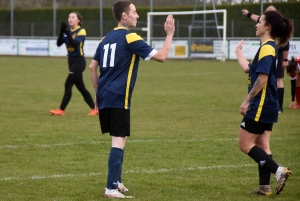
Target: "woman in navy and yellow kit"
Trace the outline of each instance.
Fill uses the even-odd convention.
[[[253,60],[249,63],[242,54],[243,39],[236,47],[236,53],[238,61],[244,72],[249,73],[248,86],[248,94],[238,110],[244,117],[240,125],[239,138],[239,149],[246,154],[259,164],[259,187],[250,193],[260,195],[272,195],[270,184],[271,173],[273,173],[277,182],[277,186],[275,190],[276,194],[279,194],[285,186],[287,180],[292,173],[290,169],[286,167],[280,166],[273,160],[269,143],[273,125],[278,119],[278,112],[279,106],[277,96],[276,66],[278,59],[278,48],[285,46],[292,35],[293,28],[291,20],[283,17],[278,11],[265,11],[256,25],[256,36],[260,38],[261,44]]]
[[[59,36],[57,40],[57,46],[61,46],[65,42],[68,54],[68,58],[69,74],[65,82],[65,90],[63,98],[61,104],[59,108],[55,110],[50,110],[50,114],[55,115],[64,115],[64,112],[71,98],[72,94],[72,88],[74,84],[79,91],[80,91],[85,101],[91,109],[90,113],[88,115],[92,116],[98,114],[98,109],[97,109],[91,95],[88,90],[87,90],[83,81],[83,76],[82,74],[86,67],[86,61],[84,56],[83,47],[86,35],[85,29],[81,28],[81,23],[82,19],[81,15],[77,12],[71,12],[68,17],[68,21],[70,29],[65,22],[61,23],[61,27]]]

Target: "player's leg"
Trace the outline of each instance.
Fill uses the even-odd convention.
[[[242,151],[249,156],[256,162],[261,166],[267,169],[271,172],[275,174],[275,179],[276,177],[277,183],[276,194],[279,194],[283,189],[288,178],[291,174],[292,173],[290,169],[286,167],[282,167],[277,164],[264,150],[255,144],[256,138],[257,140],[258,135],[262,135],[265,132],[266,128],[270,128],[270,125],[268,125],[245,118],[244,118],[242,123],[241,126],[239,134],[239,147],[241,151]]]
[[[300,73],[297,73],[296,80],[296,103],[297,101],[295,108],[298,109],[300,108]]]
[[[101,124],[102,133],[109,132],[112,137],[112,145],[109,156],[108,161],[108,173],[106,189],[104,197],[114,197],[125,198],[126,196],[119,191],[119,187],[120,183],[119,180],[121,175],[123,160],[124,153],[124,149],[126,142],[127,136],[130,136],[130,111],[123,109],[104,109],[106,110],[101,110],[99,116]],[[127,189],[126,193],[129,190]]]
[[[83,78],[83,73],[86,67],[86,61],[84,57],[79,57],[81,58],[77,58],[76,62],[74,62],[71,68],[76,78],[75,83],[76,88],[79,90],[82,95],[84,99],[84,100],[92,110],[91,111],[88,115],[92,116],[93,115],[97,115],[98,113],[98,109],[95,108],[95,104],[93,99],[90,93],[87,89],[84,83]]]
[[[279,113],[283,112],[283,108],[284,94],[284,87],[283,83],[282,78],[277,78],[277,89],[278,95],[279,111],[278,111]]]
[[[108,172],[106,189],[107,189],[105,194],[109,194],[118,190],[118,181],[120,173],[122,168],[122,163],[123,149],[124,145],[125,147],[126,137],[122,137],[112,136],[112,147],[111,147],[109,156],[108,161]]]
[[[270,183],[271,173],[269,170],[258,164],[259,182],[259,187],[251,192],[251,194],[264,195],[271,195],[272,191],[271,190]],[[263,134],[258,136],[255,141],[255,144],[261,148],[272,158],[272,156],[270,148],[269,143],[271,132],[272,131],[265,131]]]
[[[280,113],[283,112],[283,108],[284,94],[284,86],[283,82],[284,74],[284,69],[281,65],[277,65],[276,71],[277,81],[277,92],[278,96],[279,110],[278,112]]]
[[[59,109],[54,110],[50,110],[50,114],[55,115],[64,115],[64,111],[66,108],[72,96],[72,88],[74,84],[76,79],[74,75],[70,72],[65,82],[64,89],[64,93]]]
[[[296,79],[292,78],[290,78],[291,86],[291,101],[289,107],[290,109],[294,109],[295,108],[295,104],[296,88]]]

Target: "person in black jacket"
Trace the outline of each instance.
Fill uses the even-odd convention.
[[[83,79],[83,72],[86,67],[86,60],[85,60],[83,48],[86,35],[86,31],[81,26],[82,16],[77,12],[71,12],[68,18],[69,28],[65,22],[61,23],[60,33],[57,40],[57,45],[58,47],[65,43],[67,49],[68,55],[68,60],[69,74],[65,82],[65,90],[63,98],[61,104],[59,108],[54,110],[50,110],[50,114],[55,115],[59,115],[63,116],[66,108],[71,98],[72,94],[72,88],[74,84],[79,91],[80,91],[85,101],[91,109],[90,113],[88,115],[92,116],[98,114],[98,110],[95,105],[94,101],[91,95],[85,86]]]

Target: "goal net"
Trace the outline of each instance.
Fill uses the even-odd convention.
[[[164,29],[162,28],[166,19],[167,15],[172,14],[175,19],[175,32],[170,52],[169,53],[169,58],[183,58],[187,59],[202,58],[210,58],[225,61],[227,53],[226,36],[227,12],[224,8],[220,10],[187,11],[171,12],[148,12],[147,17],[147,27],[142,29],[147,32],[147,43],[156,49],[160,49],[164,43],[165,35]]]

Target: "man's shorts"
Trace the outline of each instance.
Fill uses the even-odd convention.
[[[102,134],[109,133],[110,133],[111,136],[120,137],[130,136],[130,110],[115,108],[107,108],[99,110],[99,114],[100,125],[102,133]]]
[[[256,134],[262,134],[266,131],[272,131],[273,123],[270,124],[268,123],[257,122],[251,119],[246,118],[244,117],[240,126],[240,128],[241,128],[249,132],[249,133]]]

